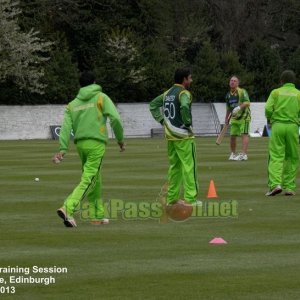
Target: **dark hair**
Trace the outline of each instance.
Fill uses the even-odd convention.
[[[280,79],[283,84],[288,83],[295,83],[296,81],[296,77],[295,73],[291,70],[286,70],[284,71],[283,71],[280,77]]]
[[[180,68],[175,71],[174,79],[175,83],[180,84],[182,84],[184,80],[184,78],[187,78],[190,74],[191,76],[191,70],[188,68]]]
[[[85,71],[81,73],[79,80],[80,86],[83,87],[93,84],[95,81],[95,74],[91,71]]]

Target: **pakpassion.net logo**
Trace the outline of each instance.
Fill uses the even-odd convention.
[[[157,201],[155,202],[139,201],[127,201],[119,199],[112,199],[107,202],[104,202],[104,206],[105,218],[112,220],[116,220],[120,219],[127,220],[161,219],[165,214],[165,206],[161,203]],[[199,201],[193,205],[192,212],[190,218],[234,218],[238,217],[238,201],[236,200],[224,201],[207,200],[203,201]],[[81,206],[81,219],[89,219],[89,203],[83,202]]]

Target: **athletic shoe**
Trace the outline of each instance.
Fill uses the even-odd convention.
[[[228,160],[237,160],[235,158],[238,156],[236,154],[232,152]]]
[[[280,185],[277,185],[276,187],[269,191],[264,195],[268,196],[274,196],[282,192],[282,189]]]
[[[241,153],[239,157],[240,159],[238,160],[244,161],[248,160],[248,158],[247,154],[245,154]]]
[[[248,160],[248,158],[247,154],[239,153],[239,154],[235,156],[233,160],[236,161],[241,161]]]
[[[57,210],[57,212],[58,216],[63,219],[64,223],[65,226],[68,227],[77,227],[77,225],[75,219],[72,217],[68,217],[66,212],[64,208],[63,207]]]
[[[104,219],[106,218],[99,220],[92,220],[91,223],[93,225],[105,225],[109,224],[109,219]]]
[[[291,190],[287,190],[285,193],[285,196],[294,196],[297,194],[295,192]]]
[[[64,221],[64,225],[67,227],[77,227],[77,226],[76,222],[74,218],[68,218]]]
[[[234,162],[235,161],[240,161],[241,159],[241,155],[243,154],[239,153],[237,154],[233,157]]]

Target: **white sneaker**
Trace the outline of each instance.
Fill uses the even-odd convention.
[[[248,160],[248,158],[247,154],[244,154],[243,159],[244,160]]]
[[[238,161],[248,160],[248,158],[247,154],[239,153],[239,154],[235,156],[233,160]]]
[[[232,152],[228,160],[237,160],[235,158],[238,156],[236,154]]]
[[[239,157],[240,159],[238,160],[244,160],[244,161],[248,160],[248,158],[247,154],[243,153],[240,153]]]

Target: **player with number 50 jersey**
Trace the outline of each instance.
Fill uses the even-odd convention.
[[[150,106],[150,110],[155,120],[159,122],[164,126],[166,139],[168,140],[168,154],[170,164],[168,174],[168,181],[169,183],[167,199],[168,205],[176,202],[180,197],[181,186],[183,183],[184,191],[184,200],[191,203],[195,201],[198,193],[198,189],[196,163],[196,152],[194,140],[194,135],[192,129],[192,119],[191,108],[192,98],[191,94],[187,89],[190,85],[192,81],[192,76],[189,69],[185,68],[181,69],[177,69],[175,73],[175,83],[171,88],[151,101]]]

